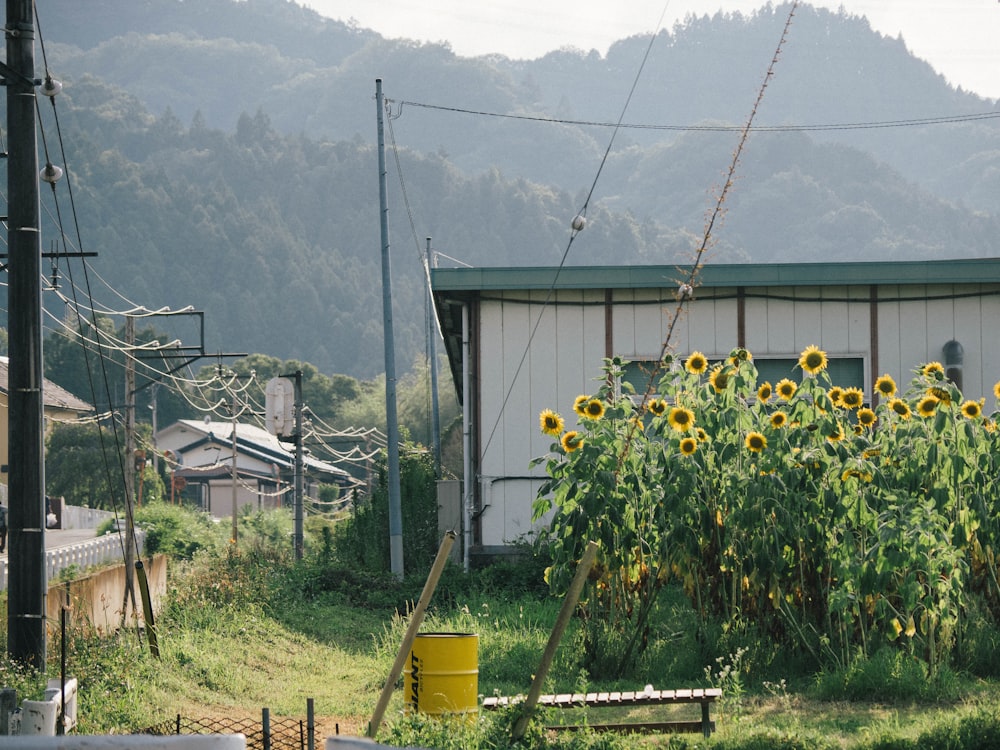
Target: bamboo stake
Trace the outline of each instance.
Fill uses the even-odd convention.
[[[424,614],[446,563],[451,548],[456,538],[455,532],[450,530],[445,534],[419,600],[413,612],[410,622],[389,676],[384,686],[372,718],[368,727],[368,737],[374,738],[379,728],[396,682],[401,673],[423,619]]]
[[[596,542],[590,541],[580,561],[551,634],[520,716],[512,732],[512,737],[515,741],[521,739],[526,731],[528,722],[540,696],[543,685],[559,644],[579,599],[582,589],[593,566],[598,547]]]

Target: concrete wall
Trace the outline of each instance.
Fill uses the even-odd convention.
[[[120,627],[125,591],[126,574],[124,565],[118,565],[95,572],[84,578],[50,585],[46,601],[47,617],[51,627],[58,627],[62,606],[68,604],[71,623],[79,625],[89,625],[102,632],[114,631]],[[154,615],[159,611],[166,592],[167,558],[163,554],[143,561],[149,587]],[[127,624],[134,624],[143,620],[139,583],[133,570],[137,620],[133,618],[132,605],[129,601]]]

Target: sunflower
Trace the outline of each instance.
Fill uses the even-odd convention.
[[[1000,381],[996,382],[993,387],[993,392],[996,399],[1000,401]]]
[[[857,411],[857,419],[860,426],[865,427],[872,427],[877,419],[875,412],[869,408],[862,408]]]
[[[841,405],[846,408],[851,409],[856,409],[862,406],[864,401],[864,395],[862,390],[856,387],[845,388],[841,397]]]
[[[700,375],[704,373],[708,367],[708,361],[704,354],[698,351],[694,351],[689,356],[685,362],[685,369],[690,373]]]
[[[910,407],[902,398],[893,398],[889,403],[889,408],[903,419],[909,419],[911,415]]]
[[[745,362],[752,361],[753,357],[751,353],[746,349],[741,347],[733,350],[730,354],[728,361],[732,364],[737,365],[741,362]]]
[[[582,436],[576,431],[567,431],[562,435],[561,444],[566,453],[570,453],[582,447],[584,441]]]
[[[884,374],[875,381],[875,391],[884,397],[889,398],[893,397],[896,393],[897,387],[895,382],[891,376],[887,374]]]
[[[996,430],[996,424],[993,420],[989,419],[983,419],[983,427],[987,432],[993,434]]]
[[[926,390],[926,395],[931,396],[945,404],[951,404],[951,395],[948,389],[938,386],[932,386]]]
[[[981,416],[982,412],[981,406],[978,401],[968,400],[961,405],[961,411],[964,416],[969,419],[975,419]]]
[[[927,395],[918,402],[917,411],[920,416],[925,417],[929,417],[934,415],[937,406],[940,401],[932,395]]]
[[[716,393],[724,392],[729,381],[729,371],[721,365],[717,365],[711,372],[709,376],[709,381]]]
[[[827,364],[827,358],[826,353],[814,345],[809,345],[801,354],[798,363],[801,368],[809,374],[813,375],[817,374],[826,368]]]
[[[652,399],[647,406],[649,412],[658,417],[664,414],[668,406],[666,401],[662,399]]]
[[[549,409],[545,409],[540,414],[540,426],[542,433],[557,437],[562,433],[564,426],[563,418],[558,414]]]
[[[602,401],[598,399],[591,399],[584,405],[582,417],[583,416],[588,419],[597,420],[601,418],[604,414],[605,409]]]
[[[745,444],[748,450],[752,452],[759,453],[767,448],[767,441],[765,436],[758,432],[751,432],[746,435]]]
[[[942,364],[936,361],[932,361],[925,364],[921,367],[920,372],[925,377],[941,379],[945,376],[945,370]]]
[[[576,397],[573,407],[574,411],[577,415],[582,417],[585,416],[585,405],[590,399],[589,395],[581,394]]]
[[[699,442],[708,442],[709,438],[708,434],[702,427],[697,427],[695,431],[695,436]]]
[[[794,395],[797,389],[796,383],[789,379],[786,378],[779,381],[775,387],[778,397],[786,401],[790,401]]]
[[[686,456],[693,455],[697,449],[697,439],[690,437],[685,437],[680,441],[679,448],[681,453]]]
[[[770,423],[773,428],[778,429],[784,426],[787,422],[787,416],[784,412],[779,410],[773,413],[770,419]]]
[[[675,431],[682,432],[686,431],[692,427],[694,422],[694,413],[688,409],[679,406],[671,409],[668,419],[668,423]]]
[[[767,403],[770,399],[772,395],[772,387],[770,382],[765,381],[758,389],[757,394],[758,401],[762,403]]]
[[[839,386],[833,386],[828,390],[827,394],[834,406],[842,406],[843,389]]]
[[[838,442],[844,439],[845,433],[843,426],[838,422],[835,426],[834,430],[831,434],[827,436],[827,440],[832,443]]]

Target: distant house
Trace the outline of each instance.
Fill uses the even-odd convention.
[[[93,412],[93,406],[46,379],[43,379],[43,428],[46,438],[56,423],[66,421],[74,421]],[[8,395],[9,358],[5,356],[0,356],[0,463],[2,467],[0,474],[0,483],[6,485],[8,481],[9,402]]]
[[[202,508],[218,518],[231,517],[233,508],[233,422],[181,420],[157,433],[156,444],[173,467],[174,482],[187,486],[196,485]],[[294,446],[282,442],[266,431],[256,426],[236,423],[235,427],[237,480],[236,502],[239,510],[247,507],[256,510],[292,506],[294,480]],[[320,483],[336,485],[346,491],[357,482],[346,472],[331,464],[304,456],[304,495],[316,499]]]
[[[657,359],[677,306],[678,284],[685,272],[673,266],[611,267],[433,269],[432,288],[454,382],[469,419],[466,429],[471,474],[467,477],[472,554],[499,552],[532,529],[531,506],[544,476],[544,466],[529,467],[531,459],[546,454],[551,440],[539,431],[538,414],[549,407],[571,418],[574,397],[595,392],[603,358],[620,355],[634,362],[628,376],[644,391],[648,380],[642,368]],[[886,372],[902,385],[909,382],[914,366],[940,360],[967,397],[994,403],[993,385],[1000,377],[1000,258],[956,261],[738,265],[707,265],[675,325],[670,348],[681,357],[697,349],[714,361],[724,359],[735,346],[749,349],[763,381],[802,376],[793,369],[801,350],[813,343],[828,352],[831,377],[838,385],[861,387],[871,402],[873,381]]]

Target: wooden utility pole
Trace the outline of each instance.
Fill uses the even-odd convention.
[[[39,173],[36,141],[33,0],[6,0],[6,62],[2,70],[6,91],[8,143],[8,292],[10,360],[8,390],[9,430],[9,521],[8,654],[12,659],[44,671],[46,663],[46,624],[45,507],[41,298],[41,249],[39,225]]]
[[[135,352],[136,336],[134,315],[125,315],[125,437],[126,441],[125,476],[125,520],[126,524],[124,545],[125,549],[125,584],[121,620],[123,628],[126,623],[130,602],[134,613],[136,608],[133,571],[135,567],[135,537],[133,503],[136,483],[135,478],[137,468],[135,457],[136,437],[135,408],[136,391],[135,368]]]

